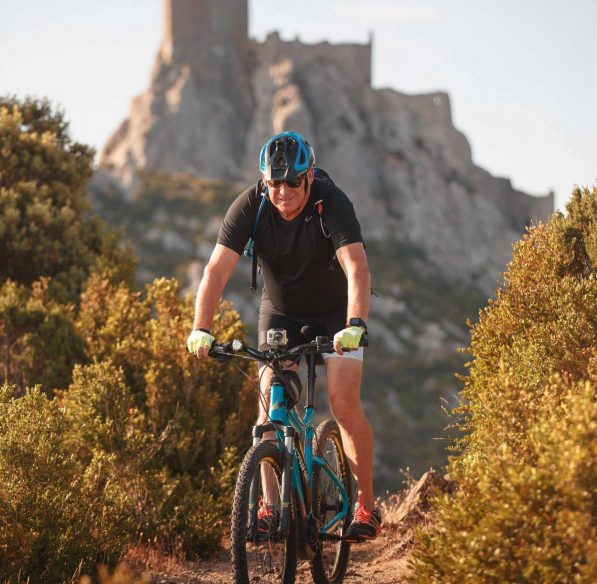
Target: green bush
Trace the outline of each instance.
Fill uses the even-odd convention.
[[[217,547],[225,529],[240,452],[250,445],[249,427],[256,413],[255,370],[247,364],[200,362],[184,351],[193,314],[191,299],[181,302],[178,285],[174,280],[157,279],[142,293],[130,289],[134,264],[129,253],[119,247],[118,236],[87,215],[84,184],[90,174],[91,150],[70,140],[62,113],[53,113],[47,101],[0,99],[0,255],[0,382],[5,382],[0,398],[0,580],[68,581],[82,570],[93,574],[99,562],[114,566],[130,543],[183,551],[190,556],[206,554]],[[216,315],[213,330],[219,339],[244,337],[245,331],[237,313],[224,302]]]
[[[505,277],[507,281],[471,329],[471,350],[473,357],[462,394],[465,403],[456,410],[463,436],[457,445],[459,453],[450,460],[449,471],[461,486],[457,497],[443,496],[436,504],[436,523],[419,533],[413,561],[413,582],[591,582],[597,563],[597,526],[593,515],[597,504],[597,476],[594,465],[597,453],[597,408],[594,401],[597,373],[597,189],[575,189],[565,216],[556,213],[547,224],[534,227],[516,247]]]
[[[93,150],[71,140],[63,113],[52,109],[48,101],[28,98],[21,101],[12,97],[0,97],[0,278],[0,379],[15,384],[21,394],[27,386],[39,385],[50,394],[54,388],[64,389],[70,382],[73,364],[86,361],[82,343],[73,326],[81,290],[91,273],[98,271],[115,281],[133,282],[135,261],[129,249],[121,246],[117,235],[96,217],[90,216],[85,186],[92,173]]]
[[[168,464],[173,442],[172,432],[184,443],[190,442],[177,417],[156,434],[150,417],[135,405],[131,389],[125,384],[123,372],[108,361],[74,368],[72,385],[56,399],[50,400],[38,389],[28,390],[22,398],[14,399],[15,386],[3,386],[0,402],[0,581],[20,573],[37,581],[59,582],[67,580],[78,570],[94,571],[99,563],[114,565],[121,557],[127,545],[132,542],[157,544],[163,549],[181,549],[191,556],[208,553],[217,548],[228,521],[231,489],[238,466],[237,448],[223,446],[231,437],[204,435],[204,442],[218,444],[207,464],[184,472]],[[202,461],[207,459],[199,442],[196,448]]]
[[[93,149],[71,140],[63,112],[53,110],[48,100],[26,99],[22,101],[12,97],[0,97],[0,224],[0,280],[10,279],[28,286],[43,276],[49,278],[51,296],[63,302],[76,301],[84,283],[96,264],[109,265],[115,277],[132,282],[134,262],[129,251],[120,248],[117,241],[102,221],[86,214],[89,205],[84,187],[92,174]]]
[[[119,553],[129,541],[160,543],[164,547],[182,546],[186,551],[198,553],[216,548],[221,536],[222,520],[218,498],[219,493],[208,492],[204,486],[193,484],[189,477],[177,475],[168,468],[163,451],[164,443],[170,430],[166,429],[158,435],[152,433],[150,420],[134,403],[130,389],[125,385],[123,373],[108,362],[75,368],[72,385],[61,400],[70,428],[66,435],[67,446],[72,450],[85,469],[82,484],[85,496],[91,500],[103,500],[105,504],[99,517],[88,513],[87,518],[92,525],[104,526],[106,539],[119,532],[123,534],[119,547]]]
[[[420,534],[414,554],[415,582],[521,582],[591,582],[597,559],[596,529],[594,515],[597,499],[595,488],[597,481],[597,407],[594,391],[589,384],[570,387],[561,382],[552,384],[551,389],[567,396],[553,409],[544,408],[527,436],[529,445],[524,462],[519,462],[517,454],[505,442],[485,461],[478,460],[470,463],[469,474],[475,480],[464,483],[456,498],[444,494],[437,504],[436,525],[429,531]],[[504,378],[504,387],[510,382]]]
[[[173,280],[159,279],[147,287],[145,298],[123,285],[114,285],[105,279],[95,277],[90,279],[83,294],[77,327],[86,343],[89,357],[99,360],[109,360],[125,371],[127,384],[131,387],[138,407],[146,413],[152,432],[162,436],[162,449],[171,470],[179,474],[189,473],[193,477],[207,480],[214,462],[225,447],[246,446],[250,443],[248,430],[256,414],[256,391],[245,375],[255,378],[254,369],[248,362],[219,364],[194,359],[184,351],[192,316],[192,301],[180,302],[178,284]],[[245,330],[238,314],[229,303],[223,303],[214,318],[213,333],[220,339],[244,338]]]
[[[73,321],[74,315],[73,306],[61,304],[53,300],[48,293],[48,278],[42,278],[30,287],[8,280],[0,284],[0,364],[0,378],[15,384],[17,393],[21,394],[27,386],[39,384],[50,396],[54,388],[66,388],[71,380],[71,372],[74,364],[86,360],[83,341],[76,331]]]
[[[0,399],[0,581],[20,574],[41,582],[60,582],[71,577],[77,570],[81,561],[104,562],[116,559],[126,540],[125,529],[117,525],[106,526],[105,515],[110,509],[105,498],[87,496],[84,481],[85,469],[73,451],[64,444],[70,422],[56,401],[51,401],[37,389],[31,389],[20,399],[13,399],[14,387],[4,385]],[[94,516],[103,518],[98,522],[93,520]]]

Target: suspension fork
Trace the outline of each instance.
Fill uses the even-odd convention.
[[[288,535],[290,522],[291,504],[291,495],[295,440],[295,429],[291,426],[285,426],[284,431],[284,466],[282,476],[281,508],[280,525],[278,529],[278,536],[283,539]]]
[[[252,479],[250,490],[249,503],[249,521],[247,537],[248,541],[254,541],[257,534],[257,525],[258,503],[257,497],[259,490],[260,474],[256,472]],[[264,427],[261,425],[257,425],[252,428],[253,443],[252,441],[253,446],[259,444],[262,439],[264,431]]]

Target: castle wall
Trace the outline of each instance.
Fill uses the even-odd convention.
[[[338,44],[331,44],[326,41],[314,44],[306,44],[298,40],[292,41],[285,41],[281,39],[278,33],[269,33],[264,43],[258,46],[259,53],[263,54],[263,60],[274,63],[284,59],[291,59],[297,68],[303,68],[310,65],[315,65],[318,61],[335,64],[358,85],[366,87],[371,87],[371,44],[358,44],[354,43]]]

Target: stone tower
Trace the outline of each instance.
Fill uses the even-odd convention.
[[[255,63],[255,49],[248,39],[248,15],[247,0],[164,0],[164,35],[152,76],[150,88],[132,101],[130,114],[106,144],[101,154],[102,164],[110,166],[127,189],[134,189],[138,169],[164,170],[197,174],[204,177],[237,178],[239,174],[239,162],[244,156],[244,139],[252,117],[254,99],[251,81]]]
[[[247,49],[249,43],[248,34],[248,11],[247,0],[164,0],[164,36],[161,49],[162,60],[166,63],[180,63],[205,64],[209,62],[225,62],[230,59],[232,53],[241,54]]]

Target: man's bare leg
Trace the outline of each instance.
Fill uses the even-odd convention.
[[[352,471],[357,481],[359,496],[369,510],[374,508],[374,500],[372,480],[373,454],[373,441],[371,427],[362,407],[360,396],[360,389],[362,373],[362,362],[355,359],[331,357],[325,360],[328,393],[331,410],[340,428],[344,448]]]

